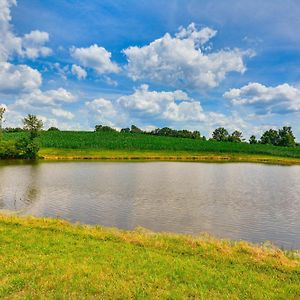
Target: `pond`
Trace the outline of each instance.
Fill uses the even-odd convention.
[[[78,221],[84,223],[129,229],[141,226],[154,231],[164,231],[197,235],[206,232],[218,237],[237,240],[242,239],[257,243],[268,240],[285,249],[300,248],[300,166],[285,166],[243,163],[206,163],[172,162],[42,162],[30,164],[9,164],[5,163],[0,165],[0,210],[13,210],[22,215],[60,217],[74,222]]]

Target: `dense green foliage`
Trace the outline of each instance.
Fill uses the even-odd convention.
[[[162,128],[158,128],[150,132],[149,134],[160,136],[178,137],[183,138],[200,139],[201,137],[200,132],[198,131],[180,130],[176,130],[166,127]]]
[[[43,122],[40,120],[34,115],[28,114],[28,116],[23,119],[24,130],[28,131],[30,135],[30,139],[33,140],[38,137],[43,127]]]
[[[100,125],[96,125],[95,127],[95,131],[98,132],[117,132],[116,129],[112,128],[108,126]]]
[[[130,133],[134,134],[137,133],[141,133],[149,135],[161,136],[170,137],[189,138],[194,139],[201,139],[205,140],[205,137],[201,137],[201,135],[199,131],[190,131],[185,129],[181,130],[172,129],[168,127],[158,128],[155,129],[151,131],[144,131],[132,124],[131,128],[122,128],[120,132],[123,133]]]
[[[285,126],[283,128],[278,130],[278,131],[274,129],[270,129],[264,132],[259,141],[258,142],[254,135],[251,135],[249,142],[251,144],[258,144],[256,143],[264,144],[268,144],[276,146],[290,147],[294,147],[296,144],[294,135],[291,127]],[[242,132],[236,130],[230,135],[228,131],[224,127],[220,127],[215,129],[212,135],[212,139],[216,141],[227,142],[236,142],[240,143],[244,140],[242,137]]]
[[[253,135],[251,135],[249,139],[249,143],[252,144],[257,144],[258,142],[255,136]]]
[[[239,143],[243,141],[242,134],[243,133],[237,130],[236,130],[230,135],[228,131],[224,128],[222,127],[218,127],[220,128],[215,129],[212,135],[212,139],[217,141],[226,142],[235,142]]]
[[[141,134],[137,134],[113,132],[95,132],[49,131],[41,133],[40,139],[41,147],[68,149],[88,149],[111,150],[126,150],[131,151],[138,150],[168,151],[184,151],[196,153],[206,152],[221,153],[235,153],[258,154],[278,156],[287,157],[300,158],[300,147],[282,147],[270,145],[239,143],[234,143],[211,141],[204,141],[200,139],[192,139],[165,137]],[[28,135],[25,131],[20,133],[5,133],[4,138],[8,140],[15,139],[15,140]]]
[[[23,119],[24,127],[19,138],[8,140],[4,140],[3,138],[1,124],[2,126],[2,121],[5,110],[0,112],[0,159],[36,159],[38,156],[38,152],[40,148],[38,137],[40,133],[43,126],[42,121],[38,119],[35,115],[29,115]]]
[[[286,254],[279,249],[253,246],[245,242],[233,242],[216,240],[206,236],[195,238],[184,236],[150,233],[142,229],[132,232],[94,227],[75,226],[59,220],[11,217],[0,215],[0,299],[7,299],[300,299],[300,266],[299,259],[294,258],[292,253]]]
[[[56,127],[50,127],[49,126],[48,131],[60,131],[60,129]]]
[[[265,132],[264,133],[261,138],[260,143],[265,144],[270,144],[280,146],[292,147],[295,146],[295,137],[292,131],[291,127],[284,126],[282,129],[277,130],[271,129]]]

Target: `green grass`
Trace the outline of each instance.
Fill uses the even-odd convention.
[[[241,154],[270,156],[296,158],[300,158],[300,147],[280,147],[269,145],[252,145],[245,143],[232,143],[209,141],[205,141],[180,138],[164,137],[141,134],[112,133],[98,132],[70,132],[43,132],[40,139],[42,148],[63,149],[84,149],[102,151],[106,150],[123,151],[127,152],[138,151],[163,152],[169,155],[179,152],[190,153],[194,155],[198,155],[202,153],[213,153],[217,155],[228,154]],[[27,133],[11,133],[3,135],[5,139],[16,139],[25,135]]]
[[[131,232],[97,227],[73,225],[61,220],[26,218],[0,215],[0,299],[7,299],[188,299],[300,299],[300,260],[293,255],[285,253],[277,249],[254,246],[244,242],[233,242],[217,240],[207,237],[194,238],[187,236],[148,233],[142,229]]]

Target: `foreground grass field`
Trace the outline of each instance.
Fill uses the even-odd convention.
[[[65,221],[48,219],[24,218],[0,215],[0,299],[104,299],[143,299],[147,298],[174,299],[192,298],[203,299],[300,299],[300,260],[277,249],[252,246],[244,242],[235,243],[204,237],[196,239],[191,237],[149,233],[141,229],[133,232],[76,225],[71,225]]]
[[[111,158],[130,159],[172,159],[195,160],[209,160],[214,159],[219,160],[264,161],[294,163],[300,163],[300,147],[278,147],[270,145],[252,145],[245,143],[235,143],[208,141],[178,138],[154,136],[142,134],[95,132],[70,132],[43,132],[40,139],[42,148],[40,152],[41,156],[50,159],[63,158],[61,159],[100,158],[107,159]],[[5,139],[17,139],[27,134],[25,133],[11,133],[4,135]]]

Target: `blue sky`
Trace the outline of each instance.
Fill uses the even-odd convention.
[[[96,124],[104,124],[120,128],[134,124],[145,129],[166,126],[199,130],[208,137],[216,127],[223,126],[230,131],[241,130],[247,138],[252,134],[259,136],[266,129],[291,125],[298,140],[300,139],[300,36],[297,31],[300,26],[300,2],[295,0],[235,1],[198,1],[176,0],[155,1],[112,1],[98,0],[92,1],[0,0],[0,103],[7,107],[6,126],[20,126],[22,117],[29,113],[37,114],[44,121],[45,127],[57,126],[63,129],[75,129],[92,130]]]

